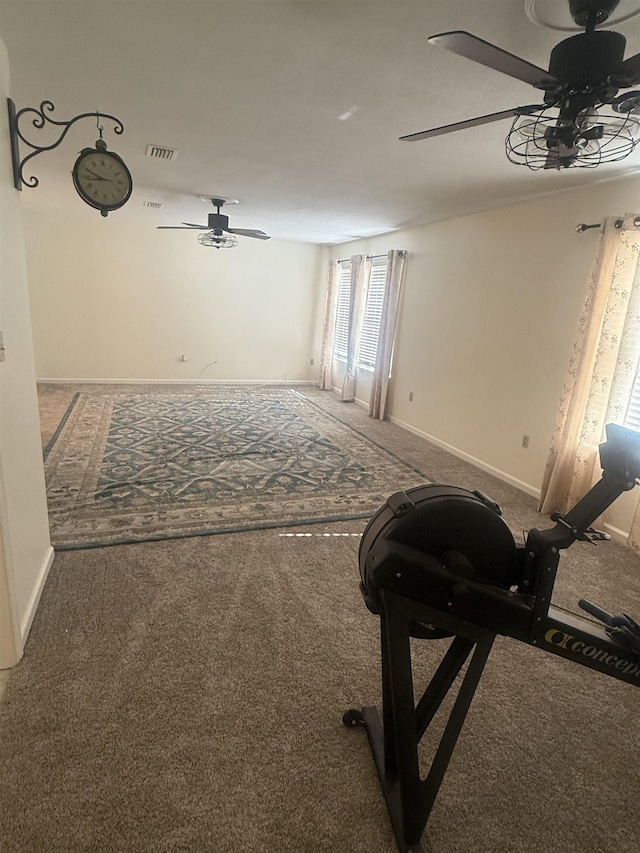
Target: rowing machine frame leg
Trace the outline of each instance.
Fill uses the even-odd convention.
[[[382,595],[381,623],[382,676],[383,698],[382,715],[377,707],[363,707],[359,721],[365,726],[400,853],[423,853],[420,841],[493,644],[495,633],[447,616],[415,602],[385,590]],[[437,626],[457,630],[448,650],[419,701],[415,705],[410,644],[410,626],[417,620],[431,625],[443,619],[449,624]],[[470,655],[470,661],[426,777],[421,779],[418,751],[420,741]],[[354,725],[353,712],[346,712],[351,715],[349,724]]]

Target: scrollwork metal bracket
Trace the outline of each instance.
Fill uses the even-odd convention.
[[[25,179],[24,168],[27,162],[40,153],[55,149],[62,142],[70,127],[78,121],[85,118],[96,118],[100,130],[99,119],[107,119],[115,123],[114,130],[116,134],[123,134],[124,128],[122,122],[114,116],[97,112],[79,114],[68,121],[59,121],[54,119],[49,115],[55,108],[52,102],[47,100],[42,102],[39,109],[32,107],[27,107],[17,111],[13,100],[9,97],[8,102],[10,136],[13,167],[14,183],[16,189],[21,190],[23,186],[34,188],[38,186],[39,180],[34,176]],[[47,125],[52,125],[62,129],[56,141],[48,145],[40,146],[26,138],[20,126],[22,120],[27,120],[31,116],[31,123],[35,129],[41,130]],[[21,161],[20,157],[20,142],[32,149]]]

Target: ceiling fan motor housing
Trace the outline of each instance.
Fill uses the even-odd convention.
[[[618,69],[623,62],[626,43],[624,35],[611,31],[603,30],[579,34],[563,40],[552,49],[548,71],[560,81],[572,86],[595,85],[605,84],[608,77]]]
[[[209,213],[208,216],[208,229],[218,229],[227,230],[229,223],[229,216],[219,213]]]

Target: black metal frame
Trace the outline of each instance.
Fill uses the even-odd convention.
[[[567,515],[555,515],[556,525],[548,530],[531,530],[521,552],[518,590],[500,588],[467,577],[463,581],[439,562],[402,543],[381,536],[369,546],[368,554],[382,582],[378,588],[382,663],[382,713],[375,707],[348,710],[343,717],[344,724],[365,726],[400,853],[423,853],[420,841],[496,635],[503,634],[640,687],[640,655],[612,640],[600,625],[549,607],[561,551],[577,540],[589,540],[590,526],[621,493],[634,487],[640,474],[640,436],[622,428],[607,426],[607,442],[599,446],[603,477]],[[453,637],[449,648],[419,701],[415,703],[410,643],[411,637],[430,638],[418,629],[428,625],[432,638]],[[419,743],[469,657],[469,663],[426,777],[421,778],[418,751]]]
[[[384,589],[382,593],[381,636],[383,697],[382,711],[375,707],[367,707],[352,721],[365,726],[396,837],[401,853],[421,853],[420,839],[434,804],[496,635],[490,631],[445,615]],[[410,647],[411,625],[416,619],[433,621],[456,634],[434,675],[419,701],[415,702]],[[469,663],[426,777],[422,779],[418,755],[418,745],[445,699],[453,688],[455,680],[469,658]]]
[[[23,174],[26,163],[41,152],[55,149],[62,141],[73,124],[84,118],[107,119],[115,123],[114,130],[116,134],[123,134],[124,126],[120,120],[112,115],[96,112],[80,114],[68,121],[58,121],[46,114],[52,112],[55,108],[52,102],[47,100],[43,101],[39,108],[27,107],[17,111],[13,100],[9,97],[8,102],[9,125],[13,168],[14,183],[15,189],[22,190],[23,186],[34,188],[39,185],[39,180],[34,175],[27,179]],[[46,125],[52,125],[63,129],[56,141],[49,145],[40,146],[28,140],[20,128],[21,119],[31,114],[33,127],[41,131]],[[33,150],[21,160],[20,155],[20,141]]]

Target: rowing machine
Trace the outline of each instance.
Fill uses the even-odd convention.
[[[640,474],[640,433],[610,423],[606,428],[606,441],[599,446],[602,478],[566,515],[555,514],[555,526],[545,530],[531,529],[523,546],[518,546],[497,505],[480,492],[434,483],[393,494],[365,527],[359,554],[362,595],[369,610],[380,617],[382,669],[382,706],[347,710],[342,719],[346,726],[365,727],[400,852],[422,853],[420,841],[497,633],[507,636],[640,687],[640,627],[629,616],[615,617],[583,600],[580,605],[603,622],[602,626],[550,606],[561,551],[577,540],[594,541],[592,524],[617,497],[634,487]],[[451,639],[449,647],[418,703],[414,699],[410,639]],[[426,778],[420,776],[418,745],[467,660],[468,665]]]

